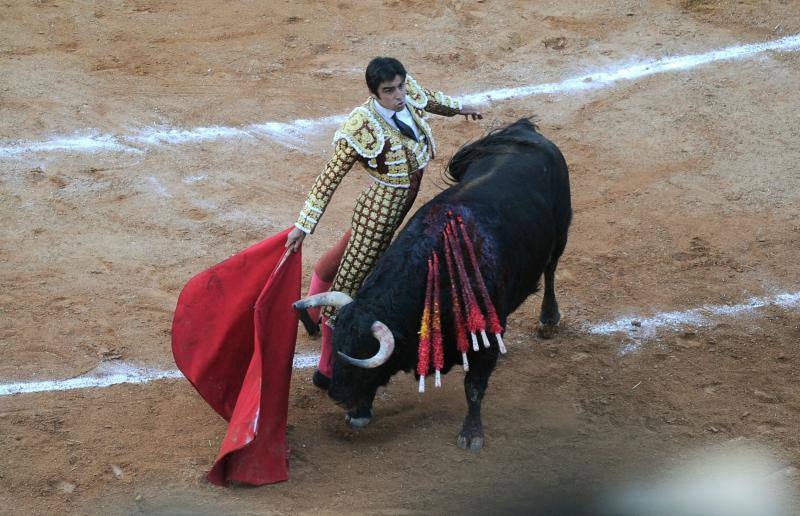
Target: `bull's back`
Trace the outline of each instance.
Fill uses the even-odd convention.
[[[482,157],[470,164],[460,183],[438,196],[439,201],[466,209],[476,232],[484,237],[481,247],[481,268],[491,276],[496,296],[500,297],[506,313],[513,312],[537,287],[539,279],[554,250],[565,243],[572,213],[567,165],[559,149],[539,133],[536,146],[522,146],[513,153],[504,153]]]
[[[522,146],[500,153],[482,157],[469,165],[461,181],[438,196],[435,200],[462,205],[479,207],[488,212],[497,212],[497,218],[504,220],[503,225],[512,226],[521,231],[543,224],[547,226],[564,226],[563,216],[567,214],[567,227],[571,218],[568,168],[560,151],[552,142],[535,132],[536,145]]]
[[[536,132],[534,145],[523,145],[500,153],[487,155],[471,161],[459,182],[436,196],[417,211],[384,254],[362,287],[363,292],[379,296],[385,289],[384,284],[401,281],[410,293],[404,300],[410,307],[419,305],[424,288],[425,275],[418,272],[427,270],[426,261],[433,251],[442,252],[442,231],[449,210],[460,214],[471,229],[482,271],[501,312],[509,314],[534,291],[544,268],[558,242],[564,240],[571,216],[568,171],[563,157],[557,147]]]

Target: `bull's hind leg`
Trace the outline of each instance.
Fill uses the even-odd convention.
[[[547,265],[544,272],[545,284],[544,294],[540,314],[540,323],[537,332],[540,337],[544,339],[550,339],[555,335],[560,318],[560,314],[556,298],[554,285],[555,281],[555,272],[558,262],[557,258]]]
[[[487,387],[489,377],[496,363],[496,356],[487,356],[478,360],[471,360],[470,368],[465,377],[464,385],[468,409],[462,428],[457,440],[457,444],[461,449],[480,450],[484,443],[484,436],[481,418],[481,403]]]

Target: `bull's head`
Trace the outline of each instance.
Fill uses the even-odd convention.
[[[386,382],[393,372],[383,371],[383,367],[391,357],[395,347],[395,339],[390,329],[383,323],[368,315],[369,310],[360,310],[349,296],[340,292],[327,292],[305,298],[295,303],[294,307],[298,309],[327,305],[335,307],[339,309],[336,321],[336,329],[333,334],[333,347],[337,351],[338,359],[334,364],[334,372],[328,395],[336,401],[346,406],[351,407],[360,403],[365,396],[371,398],[378,386]]]

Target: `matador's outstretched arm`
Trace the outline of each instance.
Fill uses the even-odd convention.
[[[439,91],[433,91],[423,88],[423,90],[428,98],[428,102],[424,110],[431,113],[449,117],[457,115],[464,115],[468,120],[470,117],[474,120],[483,118],[482,114],[479,109],[473,106],[464,104],[459,100],[450,97]]]

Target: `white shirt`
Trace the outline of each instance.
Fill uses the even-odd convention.
[[[410,112],[407,105],[403,110],[399,112],[383,107],[374,97],[372,101],[376,110],[386,121],[389,125],[400,131],[393,119],[392,116],[396,114],[399,119],[414,130],[413,131],[419,141],[421,133]]]

